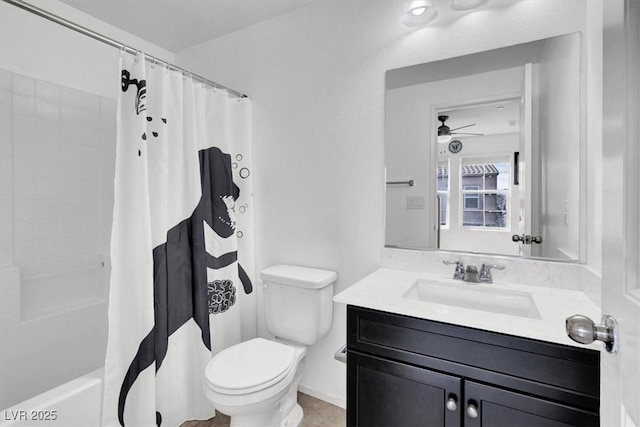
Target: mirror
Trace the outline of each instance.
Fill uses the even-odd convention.
[[[386,246],[446,250],[563,260],[578,260],[580,227],[581,81],[580,33],[565,35],[489,51],[387,71],[386,80],[385,152],[386,166]]]

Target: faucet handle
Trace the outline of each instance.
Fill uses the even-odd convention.
[[[482,264],[480,271],[479,280],[479,281],[487,283],[492,283],[491,269],[502,270],[506,269],[504,265],[494,264]]]
[[[455,271],[453,277],[455,279],[460,280],[464,280],[465,276],[465,272],[463,263],[459,260],[455,261],[443,260],[444,265],[455,265]]]

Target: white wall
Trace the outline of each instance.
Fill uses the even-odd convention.
[[[538,67],[539,90],[538,117],[538,145],[541,151],[542,187],[541,191],[542,203],[542,211],[545,219],[542,223],[542,233],[546,238],[541,247],[544,251],[540,256],[556,258],[579,258],[579,208],[580,192],[566,190],[580,188],[580,111],[575,109],[574,100],[580,98],[581,87],[580,82],[580,37],[575,36],[552,39],[546,42],[540,56]]]
[[[120,89],[119,54],[118,50],[5,3],[0,2],[0,63],[2,82],[0,227],[2,232],[0,250],[0,408],[4,408],[104,365],[107,334],[107,302],[108,260],[113,197],[113,181],[115,150],[115,100]],[[171,61],[172,54],[56,1],[35,3],[74,22]]]
[[[419,29],[404,28],[399,22],[404,2],[318,2],[309,7],[177,53],[177,61],[183,66],[250,95],[254,106],[254,153],[257,253],[257,270],[276,263],[291,263],[334,269],[339,275],[336,292],[340,291],[380,266],[380,250],[384,243],[384,74],[386,70],[583,30],[588,2],[554,1],[491,2],[487,8],[472,14],[461,14],[458,20]],[[328,337],[310,351],[305,375],[302,382],[306,390],[333,401],[345,403],[345,366],[333,360],[333,353],[345,340],[344,307],[336,306],[333,328]],[[446,2],[438,2],[437,7],[449,7]]]

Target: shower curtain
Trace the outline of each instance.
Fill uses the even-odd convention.
[[[205,365],[216,352],[238,342],[251,331],[243,331],[243,324],[251,328],[250,314],[253,298],[253,231],[251,190],[250,143],[251,104],[247,99],[238,99],[194,81],[189,76],[145,61],[144,55],[131,56],[123,53],[121,60],[121,87],[118,103],[118,117],[114,217],[111,245],[112,266],[109,305],[109,335],[105,367],[103,426],[178,426],[187,419],[208,419],[215,413],[203,393]]]

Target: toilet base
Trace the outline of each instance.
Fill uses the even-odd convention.
[[[296,403],[295,407],[293,409],[289,415],[281,422],[281,427],[299,427],[302,425],[303,415],[304,417],[303,411],[300,405]]]
[[[231,416],[230,423],[230,427],[254,427],[258,426],[263,427],[301,427],[304,414],[300,405],[295,401],[293,407],[290,405],[277,406],[269,410],[258,413],[238,415]],[[289,412],[287,414],[285,410]]]
[[[286,391],[284,395],[274,396],[274,400],[279,403],[266,408],[263,406],[259,411],[248,413],[233,411],[226,412],[231,416],[230,423],[230,427],[301,427],[303,416],[303,411],[297,400],[297,391],[301,376],[301,372],[304,365],[304,358],[298,366],[294,379]],[[220,411],[224,413],[226,408],[219,408]]]
[[[263,427],[301,427],[304,414],[300,405],[296,403],[290,413],[283,419],[281,417],[280,411],[268,412],[260,414],[254,414],[246,416],[231,416],[230,427],[254,427],[258,426]]]

